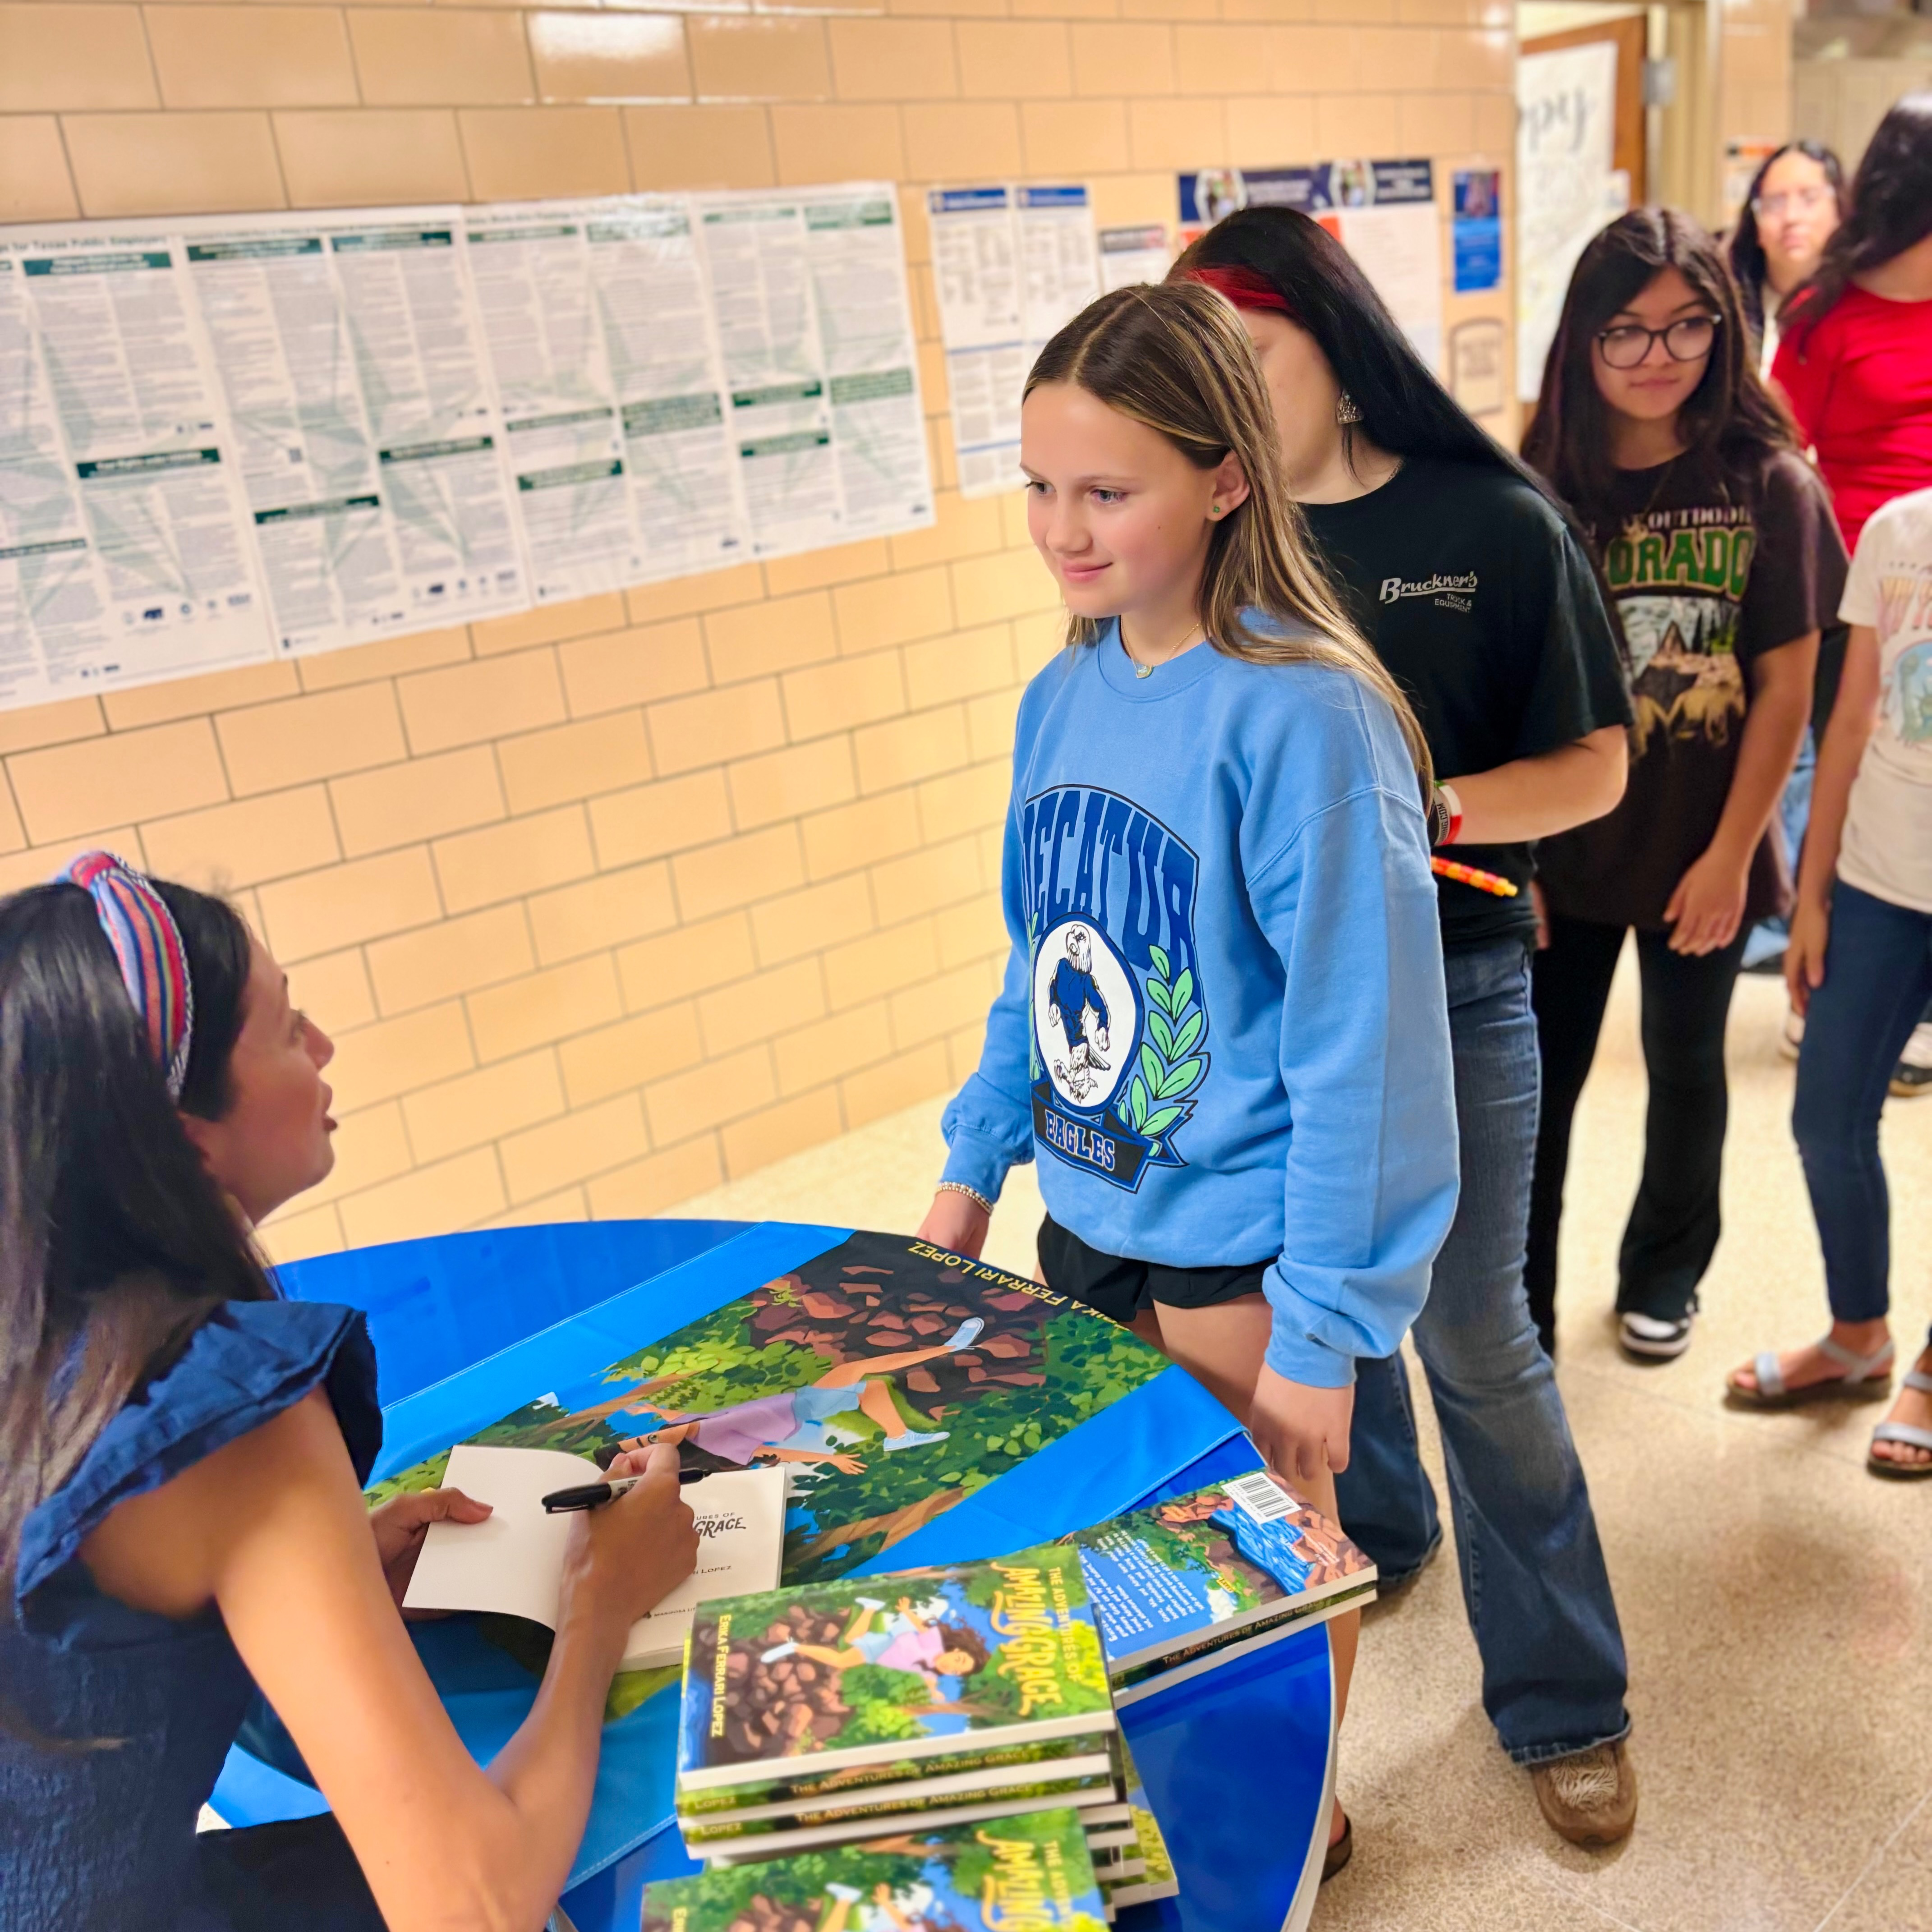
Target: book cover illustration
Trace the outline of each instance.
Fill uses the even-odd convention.
[[[1336,1524],[1259,1472],[1123,1515],[1065,1539],[1078,1548],[1100,1622],[1110,1671],[1118,1684],[1142,1667],[1326,1598],[1372,1584],[1375,1567]]]
[[[783,1464],[792,1477],[782,1576],[791,1584],[836,1577],[880,1555],[973,1492],[1163,1371],[1165,1357],[1106,1318],[1033,1282],[902,1236],[861,1233],[657,1341],[620,1358],[584,1384],[544,1392],[469,1438],[480,1444],[548,1449],[608,1460],[620,1448],[673,1442],[688,1463],[712,1469]],[[370,1500],[437,1485],[448,1458],[439,1454],[375,1486]]]
[[[649,1884],[644,1895],[640,1932],[1102,1932],[1107,1916],[1077,1819],[1072,1810],[1054,1810],[922,1831],[759,1863],[712,1868],[695,1876]]]
[[[995,1748],[1028,1737],[1066,1736],[1112,1728],[1112,1703],[1100,1642],[1076,1552],[1057,1545],[988,1562],[907,1573],[891,1580],[853,1580],[702,1604],[695,1613],[686,1658],[679,1762],[680,1789],[752,1782],[784,1772],[959,1752],[982,1733]]]

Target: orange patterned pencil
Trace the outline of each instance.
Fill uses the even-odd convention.
[[[1512,897],[1518,896],[1519,886],[1505,878],[1438,856],[1431,856],[1430,865],[1433,873],[1499,897]]]

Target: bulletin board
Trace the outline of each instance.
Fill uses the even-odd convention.
[[[1306,213],[1331,232],[1354,256],[1425,363],[1439,375],[1443,372],[1444,336],[1440,222],[1436,205],[1433,164],[1427,158],[1328,160],[1310,166],[1266,170],[1205,169],[1180,174],[1178,183],[1183,244],[1226,215],[1246,206],[1284,206]]]
[[[64,225],[0,230],[0,709],[361,644],[652,581],[930,525],[934,501],[896,189],[861,182],[799,190]]]
[[[1018,487],[1019,416],[1025,376],[1050,337],[1102,292],[1089,190],[1082,184],[1019,184],[932,190],[927,208],[950,397],[956,466],[962,494],[972,498]]]

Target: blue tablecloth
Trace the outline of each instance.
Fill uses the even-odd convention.
[[[505,1376],[527,1376],[530,1340],[554,1328],[560,1357],[583,1350],[608,1301],[618,1331],[658,1300],[678,1309],[725,1299],[843,1237],[847,1229],[656,1220],[569,1225],[456,1235],[318,1258],[280,1270],[284,1291],[297,1298],[348,1303],[368,1311],[388,1430],[382,1466],[396,1468],[450,1440],[440,1384],[462,1372],[466,1401],[489,1399],[490,1358],[517,1346]],[[1124,1932],[1160,1926],[1183,1932],[1298,1932],[1312,1908],[1331,1765],[1330,1684],[1325,1633],[1306,1632],[1128,1708],[1122,1718],[1176,1863],[1182,1898],[1122,1912]],[[1097,1416],[1056,1446],[1051,1480],[1002,1478],[898,1547],[879,1568],[1001,1552],[1085,1526],[1134,1418],[1132,1401]],[[1165,1376],[1163,1475],[1141,1496],[1108,1501],[1100,1514],[1181,1492],[1252,1464],[1222,1412]],[[579,1932],[634,1932],[644,1882],[693,1870],[674,1829],[662,1829],[575,1887],[562,1903]],[[235,1825],[322,1810],[317,1793],[237,1750],[214,1792],[214,1809]],[[494,1660],[481,1660],[465,1741],[487,1757],[494,1727],[515,1728],[528,1688],[496,1684]],[[436,1674],[446,1687],[470,1662],[460,1625],[434,1639],[448,1651]],[[479,1424],[529,1394],[506,1380],[500,1408],[478,1414]],[[638,1789],[638,1805],[662,1806],[662,1792]],[[667,1775],[648,1751],[651,1786]]]

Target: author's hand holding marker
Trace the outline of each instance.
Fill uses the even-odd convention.
[[[580,1623],[608,1654],[611,1669],[620,1657],[632,1624],[656,1605],[695,1569],[700,1546],[693,1512],[681,1499],[677,1452],[660,1444],[645,1450],[626,1452],[614,1460],[607,1474],[614,1481],[639,1478],[608,1505],[578,1512],[565,1564],[560,1604],[559,1634]]]
[[[642,1475],[614,1476],[548,1493],[541,1500],[545,1514],[562,1514],[602,1507],[646,1479]],[[680,1468],[678,1480],[681,1488],[703,1480],[707,1472],[698,1468]]]

